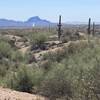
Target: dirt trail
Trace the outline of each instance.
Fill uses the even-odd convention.
[[[28,50],[29,48],[30,50],[30,46],[26,46],[28,47],[24,47],[18,50],[24,55],[25,55],[25,54]]]
[[[47,98],[37,95],[35,95],[27,93],[14,91],[13,90],[0,87],[0,100],[49,100]]]

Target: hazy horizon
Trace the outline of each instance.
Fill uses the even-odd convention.
[[[0,1],[0,19],[2,18],[15,20],[20,21],[25,21],[29,18],[34,16],[38,16],[43,19],[46,19],[52,22],[57,22],[58,20],[58,16],[61,15],[62,15],[62,18],[63,22],[74,22],[72,21],[81,22],[87,22],[88,18],[91,17],[93,21],[98,22],[100,22],[100,16],[99,12],[100,6],[100,0],[58,0],[60,1],[56,0],[49,0],[51,1],[43,0],[2,0],[4,1]]]

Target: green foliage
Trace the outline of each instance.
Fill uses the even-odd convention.
[[[48,36],[46,35],[48,34],[42,33],[30,33],[30,38],[33,45],[37,45],[35,44],[40,45],[46,41]]]
[[[18,73],[17,74],[17,87],[16,85],[17,90],[25,92],[31,92],[33,85],[31,78],[32,78],[31,75],[31,73],[27,71],[28,70],[24,67],[25,68],[20,69]]]
[[[7,77],[7,86],[14,89],[25,92],[31,92],[32,90],[33,85],[32,80],[32,75],[30,74],[32,74],[29,70],[28,71],[26,67],[21,67],[23,68],[18,69],[17,74],[16,72],[14,73],[9,74]],[[9,77],[9,78],[8,79],[8,77]]]
[[[46,59],[50,60],[54,62],[59,62],[63,60],[65,57],[66,59],[72,55],[79,53],[80,51],[86,49],[84,48],[90,47],[90,43],[89,45],[87,41],[79,41],[75,43],[74,42],[70,42],[69,45],[66,46],[62,48],[62,50],[59,49],[54,52],[48,52],[48,53],[44,55],[44,59]],[[92,47],[92,44],[91,45]]]
[[[11,48],[10,44],[4,41],[1,41],[0,44],[0,56],[1,58],[4,57],[8,57],[6,58],[10,57],[12,49]]]
[[[0,65],[0,77],[4,77],[6,75],[8,68],[8,66],[2,65]]]
[[[67,71],[66,71],[64,66],[60,64],[59,64],[55,63],[57,64],[52,65],[53,67],[48,73],[45,78],[43,82],[42,83],[42,88],[41,86],[43,95],[45,95],[51,98],[52,99],[53,99],[56,98],[54,99],[65,96],[68,98],[68,97],[72,97],[71,85],[70,80],[68,76],[69,72],[68,74]]]
[[[14,62],[19,62],[24,60],[24,57],[21,53],[17,51],[13,51],[11,55],[11,60],[16,61]]]
[[[54,52],[47,53],[49,54],[44,55],[44,61],[32,64],[28,64],[29,59],[33,56],[33,52],[30,53],[30,51],[24,56],[16,49],[12,47],[8,40],[2,39],[0,39],[0,85],[6,86],[13,89],[26,92],[37,93],[47,96],[52,100],[56,100],[58,98],[61,100],[100,100],[99,96],[100,90],[100,41],[99,39],[95,41],[96,38],[90,37],[89,43],[87,40],[71,42],[63,48],[60,50]],[[43,43],[48,39],[48,35],[46,33],[38,32],[33,32],[30,34],[27,33],[27,30],[25,33],[25,37],[27,37],[27,39],[31,39],[32,45],[36,45],[40,46]],[[24,32],[22,32],[21,36],[23,37],[24,36]],[[18,30],[18,34],[20,35]]]
[[[97,74],[99,71],[100,56],[99,58],[100,52],[99,53],[100,47],[96,46],[96,47],[91,49],[91,47],[88,47],[77,53],[73,55],[67,59],[66,58],[64,62],[64,59],[62,63],[66,65],[70,70],[69,72],[71,73],[72,84],[73,88],[73,94],[74,100],[98,100],[97,97],[98,99],[98,95],[96,93],[97,90],[93,89],[95,88],[96,88],[96,87],[95,83],[99,84],[99,82],[97,82],[99,75]],[[96,79],[95,81],[93,80]],[[95,69],[97,70],[94,70]]]
[[[17,72],[14,72],[7,74],[6,78],[5,79],[5,80],[7,87],[14,89],[19,91],[32,93],[32,92],[36,91],[34,88],[34,86],[37,86],[37,88],[42,80],[43,76],[43,72],[39,69],[28,68],[28,67],[21,65],[23,66],[20,66],[18,70],[15,71]]]
[[[72,100],[98,100],[100,99],[98,95],[99,92],[100,94],[100,86],[99,88],[100,81],[99,76],[100,78],[100,59],[99,54],[100,56],[100,47],[96,42],[92,41],[89,42],[91,43],[84,42],[80,42],[76,44],[75,43],[71,44],[70,45],[68,48],[63,48],[68,52],[63,54],[65,55],[62,57],[61,55],[61,59],[60,62],[55,64],[55,67],[54,64],[51,64],[51,65],[53,69],[49,71],[46,77],[43,82],[43,90],[44,94],[47,94],[50,98],[50,96],[56,99],[57,95],[56,93],[58,93],[60,98],[61,96],[58,91],[59,88],[57,88],[63,85],[60,84],[61,80],[57,81],[57,79],[61,78],[62,81],[64,79],[67,82],[64,82],[68,85],[67,83],[71,83],[70,84],[69,88],[70,87],[72,94]],[[51,61],[55,61],[52,63],[54,63],[58,60],[53,60],[58,58],[58,55],[60,58],[60,56],[59,52],[57,56],[56,56],[52,54],[52,57],[49,53],[49,57],[48,55],[47,59],[54,59]],[[65,95],[61,95],[65,97],[66,97],[67,93]],[[64,76],[62,77],[61,77],[63,73]],[[64,83],[61,84],[65,85]],[[66,100],[66,98],[63,99]],[[56,74],[59,73],[61,74]],[[60,67],[59,65],[60,63]],[[58,69],[59,67],[59,71]],[[60,73],[61,71],[62,73]],[[67,88],[66,90],[68,90]],[[54,70],[55,69],[55,72]],[[68,74],[65,74],[66,73]]]
[[[44,55],[44,59],[47,59],[54,62],[59,62],[67,55],[67,51],[61,50],[63,51],[59,50],[56,50],[58,51],[51,53],[53,52],[48,52],[48,53]]]

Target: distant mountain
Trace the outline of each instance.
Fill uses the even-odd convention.
[[[22,22],[24,21],[17,21],[4,19],[0,19],[0,28],[3,28],[8,27],[6,28],[15,27],[22,28],[20,27],[26,28],[30,28],[34,26],[35,27],[50,27],[48,26],[53,25],[53,23],[49,21],[42,19],[37,16],[33,17],[32,17],[28,19],[29,20]]]
[[[4,19],[0,19],[0,28],[26,28],[39,27],[48,27],[51,26],[49,27],[56,26],[57,26],[57,23],[53,23],[47,20],[39,18],[38,16],[33,16],[35,17],[32,17],[25,21],[19,21]],[[74,21],[76,22],[69,22],[63,23],[63,26],[69,26],[72,25],[70,26],[75,25],[87,25],[88,22],[78,22]],[[95,24],[100,24],[99,22]]]
[[[49,21],[42,19],[41,19],[37,16],[34,17],[32,17],[28,19],[25,23],[27,23],[31,25],[32,26],[38,26],[36,27],[41,26],[47,26],[47,28],[50,24],[54,24]]]

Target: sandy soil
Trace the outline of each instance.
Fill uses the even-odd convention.
[[[13,90],[0,87],[0,100],[49,100],[47,98],[37,95],[35,95],[27,93],[15,91]]]

